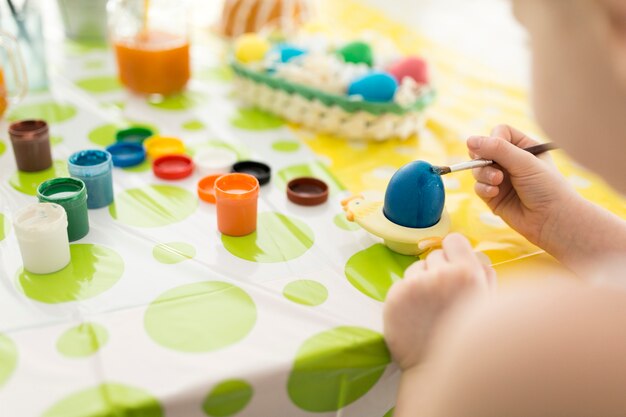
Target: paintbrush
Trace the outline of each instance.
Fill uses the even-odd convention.
[[[454,172],[476,168],[484,167],[495,163],[491,160],[478,159],[456,164],[449,166],[433,166],[432,169],[436,174],[445,175]],[[534,155],[538,155],[551,150],[558,149],[556,145],[552,143],[545,143],[522,149]]]

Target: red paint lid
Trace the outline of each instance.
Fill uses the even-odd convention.
[[[194,168],[194,164],[191,158],[185,155],[164,155],[154,160],[153,165],[153,171],[156,176],[163,179],[172,180],[182,179],[190,176]]]
[[[287,195],[289,200],[296,204],[306,206],[313,206],[321,204],[327,201],[329,193],[328,187],[326,183],[316,178],[308,177],[300,177],[290,181],[287,186]]]

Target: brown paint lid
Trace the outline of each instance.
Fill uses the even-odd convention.
[[[327,201],[329,194],[328,186],[325,182],[313,177],[300,177],[290,181],[287,186],[287,196],[290,201],[296,204],[306,206],[313,206],[322,204]]]

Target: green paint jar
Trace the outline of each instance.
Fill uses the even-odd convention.
[[[49,180],[40,184],[37,191],[37,196],[40,202],[59,204],[64,208],[67,214],[68,225],[67,227],[68,237],[70,242],[78,240],[88,234],[89,226],[86,186],[82,180],[75,178],[64,177]]]

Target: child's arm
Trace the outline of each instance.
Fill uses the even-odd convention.
[[[495,160],[498,165],[475,169],[474,174],[477,181],[475,191],[504,221],[530,241],[547,251],[572,269],[579,269],[587,260],[596,259],[615,253],[626,253],[626,222],[607,211],[585,200],[576,193],[551,162],[548,154],[538,158],[520,149],[538,144],[524,134],[508,126],[495,127],[491,137],[470,137],[467,143],[472,157]]]

